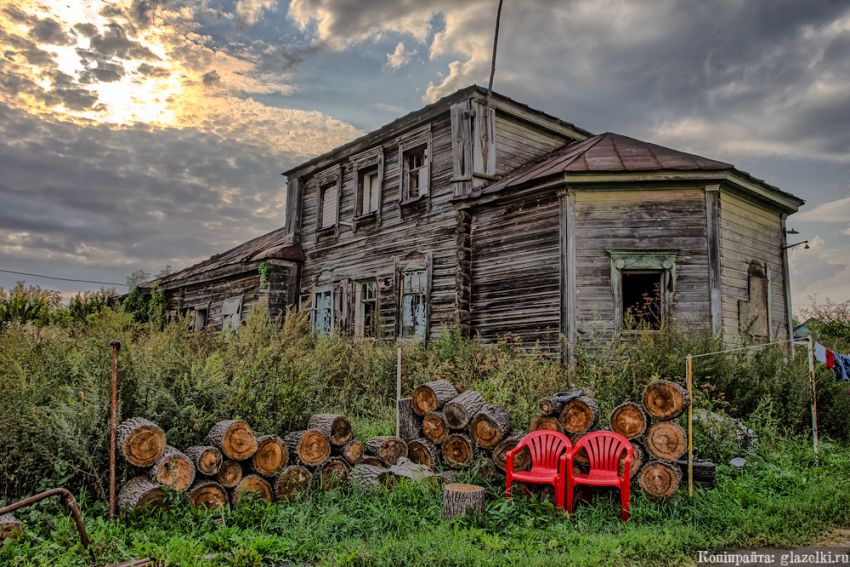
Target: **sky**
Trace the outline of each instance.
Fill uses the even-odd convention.
[[[122,284],[134,270],[179,269],[283,225],[283,170],[472,83],[487,85],[497,0],[53,0],[0,1],[0,269]],[[494,90],[595,132],[612,131],[728,162],[808,201],[787,225],[801,233],[789,237],[791,243],[808,239],[811,248],[791,251],[792,292],[795,309],[817,302],[850,300],[850,1],[836,0],[504,0]],[[19,280],[68,293],[99,286],[0,273],[0,287],[10,288]]]

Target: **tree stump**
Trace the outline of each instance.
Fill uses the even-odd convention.
[[[152,466],[164,453],[167,446],[165,432],[156,424],[142,417],[135,417],[122,421],[117,428],[117,445],[122,455],[130,464],[142,468]]]
[[[270,484],[260,476],[255,474],[250,474],[244,476],[233,490],[232,497],[232,506],[237,507],[250,495],[254,495],[266,501],[272,501],[272,489]]]
[[[6,540],[11,540],[19,538],[23,535],[23,524],[11,514],[0,515],[0,543]]]
[[[408,458],[414,463],[423,465],[432,470],[439,464],[440,458],[440,452],[438,448],[426,438],[419,438],[410,441],[408,444]]]
[[[525,433],[516,433],[503,440],[493,449],[492,458],[497,468],[502,472],[506,472],[507,462],[507,453],[514,448],[525,437]],[[530,452],[527,447],[514,456],[514,471],[524,471],[529,469],[531,465],[531,457]]]
[[[313,467],[317,467],[324,463],[330,456],[331,450],[331,446],[328,439],[324,434],[317,430],[305,430],[292,432],[284,437],[284,442],[290,454],[291,461],[297,461],[307,466]]]
[[[648,428],[644,442],[648,451],[660,460],[669,461],[674,461],[682,457],[687,450],[687,439],[686,434],[682,427],[674,422],[665,421],[653,424]]]
[[[275,497],[277,500],[288,501],[292,501],[309,488],[312,474],[306,467],[299,465],[290,465],[283,470],[274,480],[273,484]]]
[[[422,423],[422,429],[424,436],[436,445],[441,445],[449,434],[450,429],[442,412],[429,412],[424,417]]]
[[[174,447],[168,446],[163,454],[149,470],[149,474],[152,480],[164,486],[169,486],[177,492],[185,492],[193,483],[195,479],[195,467],[191,459]]]
[[[217,422],[211,429],[208,436],[211,444],[219,448],[226,458],[236,461],[243,461],[252,457],[257,449],[257,441],[254,433],[246,422],[242,420],[225,420]]]
[[[391,436],[379,436],[368,439],[365,443],[365,450],[368,454],[376,456],[389,465],[395,465],[400,457],[407,457],[408,453],[408,447],[404,440],[399,437]]]
[[[570,391],[558,393],[551,396],[547,396],[539,400],[538,405],[542,416],[559,416],[565,403],[570,400],[583,394],[580,390],[570,390]]]
[[[452,483],[444,485],[442,505],[442,510],[444,518],[448,519],[472,513],[473,514],[483,513],[485,504],[485,498],[486,494],[483,487],[467,484]]]
[[[377,467],[382,468],[389,468],[389,464],[379,457],[372,455],[364,455],[363,458],[356,464],[363,464]]]
[[[351,465],[358,463],[363,457],[363,447],[361,442],[356,439],[349,440],[349,442],[342,446],[332,446],[332,454],[336,456],[341,456]]]
[[[324,492],[333,489],[341,487],[347,479],[350,472],[350,467],[346,461],[340,457],[332,457],[322,465],[319,470],[320,486],[320,490]]]
[[[219,471],[224,459],[220,450],[212,446],[192,446],[183,451],[186,456],[191,459],[198,472],[207,476],[215,476]]]
[[[484,405],[480,411],[474,416],[470,424],[469,429],[470,436],[472,440],[477,446],[485,448],[494,448],[505,437],[510,433],[511,425],[511,418],[507,411],[498,406],[492,405]]]
[[[217,509],[226,505],[229,501],[227,492],[223,486],[216,482],[209,480],[201,480],[194,483],[187,491],[192,507],[201,508]]]
[[[216,481],[224,487],[232,489],[236,487],[241,480],[243,475],[242,469],[239,463],[231,460],[224,460],[218,472],[215,476]]]
[[[690,399],[685,389],[678,384],[668,380],[656,380],[645,387],[643,395],[643,404],[646,411],[652,418],[662,420],[671,419],[676,417],[682,413],[690,404]]]
[[[460,433],[455,433],[448,436],[442,447],[442,454],[443,460],[449,467],[457,469],[468,467],[473,461],[475,455],[472,440],[468,435]]]
[[[590,430],[596,423],[599,415],[599,411],[597,403],[590,397],[582,395],[571,399],[565,403],[562,411],[560,415],[560,420],[566,433],[571,434],[583,434]]]
[[[543,430],[548,430],[557,431],[561,433],[565,433],[563,426],[561,423],[559,418],[550,416],[541,415],[532,418],[529,429],[531,432]]]
[[[670,463],[657,461],[650,461],[643,466],[637,476],[639,486],[649,495],[655,497],[668,497],[673,495],[678,488],[680,483],[682,474],[678,467]]]
[[[263,435],[257,438],[258,449],[251,459],[251,470],[262,476],[269,477],[274,476],[280,472],[288,463],[288,450],[283,441],[278,435]]]
[[[342,446],[349,442],[353,436],[353,432],[351,424],[348,418],[342,415],[326,413],[312,415],[308,423],[307,430],[318,430],[325,435],[333,446]]]
[[[389,469],[365,464],[358,464],[353,467],[349,474],[349,480],[352,485],[361,489],[370,490],[382,485],[389,487],[394,486],[396,477],[391,473]]]
[[[429,412],[435,411],[440,408],[447,402],[454,398],[458,395],[457,391],[451,383],[445,380],[437,380],[418,386],[414,391],[412,396],[413,408],[416,415],[423,416]]]
[[[443,414],[448,425],[452,429],[458,430],[465,429],[476,414],[481,410],[485,403],[483,398],[480,394],[473,390],[467,390],[443,405]]]
[[[420,437],[421,433],[421,419],[416,414],[413,409],[412,398],[404,398],[397,401],[397,408],[399,415],[399,421],[400,427],[399,436],[406,441]]]
[[[645,433],[648,422],[647,416],[643,408],[638,404],[630,401],[622,404],[615,408],[612,413],[610,419],[611,429],[630,440],[641,436]]]
[[[122,487],[117,496],[117,505],[122,510],[129,510],[146,506],[164,508],[166,505],[166,493],[162,486],[154,482],[148,476],[136,476],[127,481]]]

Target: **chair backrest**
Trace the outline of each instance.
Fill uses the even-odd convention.
[[[629,441],[618,433],[611,431],[597,431],[584,435],[575,445],[574,453],[578,453],[581,448],[585,449],[587,453],[591,470],[618,471],[619,462],[624,452],[633,455],[633,449]]]
[[[559,466],[559,460],[562,455],[571,448],[572,444],[566,435],[557,431],[547,430],[541,430],[530,433],[519,443],[528,447],[531,456],[532,466],[532,470],[539,467],[551,469],[557,469]]]

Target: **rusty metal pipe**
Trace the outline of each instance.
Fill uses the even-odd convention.
[[[68,490],[64,488],[54,488],[27,498],[4,507],[0,508],[0,515],[11,513],[21,508],[28,506],[52,496],[62,495],[67,503],[76,524],[76,528],[82,544],[84,548],[89,549],[89,540],[78,505],[72,493]]]
[[[114,520],[116,505],[116,456],[117,434],[117,382],[118,360],[121,344],[119,340],[113,340],[109,342],[112,349],[111,388],[110,430],[109,445],[109,501],[108,516],[110,521]]]

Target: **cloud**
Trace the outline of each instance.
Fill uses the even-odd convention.
[[[396,46],[393,52],[387,54],[387,64],[393,69],[397,70],[409,62],[412,55],[414,55],[416,51],[408,51],[403,42],[399,42]]]
[[[811,221],[825,223],[835,223],[839,222],[846,223],[850,223],[850,195],[836,200],[820,204],[809,210],[799,213],[794,216],[794,220],[805,221]]]
[[[276,4],[278,0],[238,0],[236,4],[236,14],[249,25],[255,24],[260,18],[264,12],[273,8]]]

